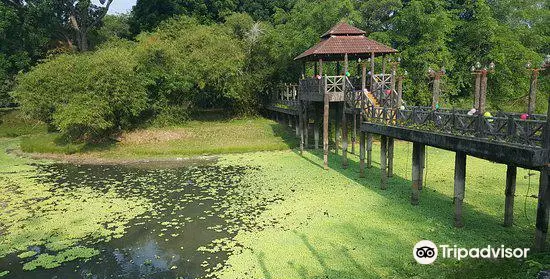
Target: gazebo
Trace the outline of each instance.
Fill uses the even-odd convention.
[[[361,92],[361,99],[367,87],[367,61],[370,61],[370,91],[373,91],[375,67],[375,58],[381,56],[397,53],[395,49],[389,47],[367,37],[366,32],[344,22],[340,22],[322,35],[319,43],[297,56],[294,60],[304,61],[304,78],[300,80],[300,104],[301,150],[303,150],[304,135],[303,122],[307,115],[307,102],[323,102],[323,132],[324,166],[328,170],[329,136],[329,117],[330,103],[336,103],[336,108],[342,105],[342,144],[343,166],[347,168],[347,139],[346,98],[357,100],[357,91]],[[357,86],[351,83],[348,77],[350,59],[358,61],[361,65],[361,90],[356,90]],[[340,74],[339,69],[335,76],[328,76],[323,71],[323,62],[338,62],[337,70],[342,60],[344,64],[344,75]],[[305,71],[307,62],[315,63],[314,77],[307,78]],[[353,107],[354,125],[356,121],[356,107]],[[382,72],[385,73],[385,59],[382,59]],[[355,143],[355,128],[352,142]]]

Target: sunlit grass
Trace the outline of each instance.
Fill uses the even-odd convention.
[[[40,122],[28,119],[18,110],[14,109],[2,109],[0,112],[0,138],[5,137],[17,137],[19,136],[46,132],[46,125]]]
[[[21,148],[24,152],[35,153],[49,153],[66,154],[83,153],[90,156],[104,158],[136,159],[145,158],[168,158],[201,155],[209,155],[258,151],[267,151],[288,149],[297,145],[297,140],[290,129],[273,121],[262,118],[248,118],[242,119],[203,121],[192,121],[184,125],[164,128],[151,128],[132,132],[124,134],[120,142],[116,143],[99,145],[73,144],[63,143],[59,138],[59,134],[40,134],[27,137],[22,139]]]

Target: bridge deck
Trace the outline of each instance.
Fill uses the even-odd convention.
[[[517,166],[530,169],[537,169],[545,165],[548,157],[548,151],[538,147],[511,144],[504,142],[500,142],[483,139],[478,139],[474,137],[438,133],[430,131],[425,131],[403,127],[399,127],[373,123],[364,122],[361,126],[361,131],[382,135],[402,140],[419,143],[447,150],[463,152],[471,156],[477,157],[489,160],[494,162]]]

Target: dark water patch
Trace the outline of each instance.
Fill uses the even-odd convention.
[[[6,278],[201,278],[213,271],[220,269],[232,250],[224,246],[240,230],[261,229],[260,225],[255,223],[255,219],[268,205],[281,199],[274,193],[253,187],[243,182],[243,177],[259,170],[242,166],[194,165],[173,168],[164,166],[151,167],[115,165],[85,165],[56,164],[36,166],[39,170],[35,180],[55,185],[50,190],[54,196],[60,194],[79,198],[78,189],[86,187],[100,193],[116,193],[117,198],[144,198],[150,201],[151,208],[131,221],[127,226],[126,231],[120,232],[120,237],[108,237],[104,239],[86,238],[81,239],[78,245],[97,249],[100,254],[88,259],[65,262],[58,267],[51,269],[38,268],[31,271],[23,271],[23,264],[43,253],[57,253],[44,247],[33,247],[38,254],[21,260],[15,253],[0,260],[0,270],[10,271]],[[64,210],[55,207],[55,203],[52,210]],[[111,223],[107,222],[104,226],[109,227]]]

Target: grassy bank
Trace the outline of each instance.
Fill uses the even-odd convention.
[[[40,122],[28,119],[18,110],[9,108],[0,109],[0,138],[5,137],[16,137],[26,135],[42,133],[46,133],[46,125]]]
[[[250,118],[246,119],[214,120],[192,121],[181,126],[162,128],[150,128],[122,134],[120,142],[100,145],[70,144],[61,141],[58,134],[38,134],[22,138],[21,148],[24,152],[35,153],[78,154],[96,158],[121,159],[140,159],[178,157],[248,152],[255,151],[267,151],[287,149],[296,146],[297,140],[290,129],[273,121],[262,118]]]

